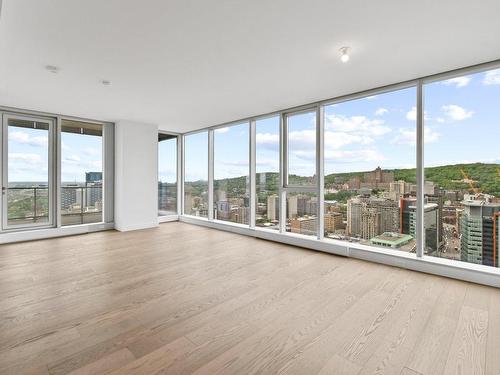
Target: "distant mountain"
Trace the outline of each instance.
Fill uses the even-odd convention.
[[[473,181],[473,186],[482,192],[494,195],[500,197],[500,164],[473,163],[467,164],[459,164],[425,168],[425,177],[427,181],[431,181],[436,185],[447,190],[471,190],[470,184],[463,182],[464,177],[462,171]],[[410,183],[416,183],[416,168],[409,169],[386,169],[383,171],[390,171],[394,172],[394,180],[403,180]],[[359,176],[363,180],[364,173],[372,171],[364,172],[340,173],[330,174],[325,176],[325,184],[330,185],[335,183],[335,181],[346,182],[351,178],[355,176]]]
[[[463,181],[462,170],[473,182],[473,186],[482,192],[500,197],[500,164],[475,163],[459,164],[425,168],[426,181],[431,181],[436,185],[447,190],[472,190],[469,184]],[[247,187],[247,178],[244,176],[232,178],[214,180],[214,190],[220,188],[234,194],[245,194]],[[368,171],[341,173],[334,173],[325,175],[325,186],[331,186],[337,183],[347,183],[352,177],[359,176],[362,182],[365,173],[374,171]],[[384,171],[390,171],[394,172],[394,180],[403,180],[409,183],[416,183],[416,168],[408,169],[384,169]],[[265,172],[266,177],[263,184],[258,177],[256,183],[257,187],[265,186],[266,191],[276,191],[279,184],[279,174],[275,172]],[[204,190],[206,191],[206,181],[197,181],[190,183],[192,191],[199,193]],[[290,176],[290,180],[293,180],[295,184],[310,182],[310,178],[295,176]],[[335,199],[334,195],[330,199]],[[343,200],[346,198],[342,196]]]

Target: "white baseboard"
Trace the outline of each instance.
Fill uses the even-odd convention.
[[[124,225],[123,224],[115,223],[115,229],[121,232],[122,232],[145,229],[157,227],[159,225],[158,221],[154,221],[152,222],[140,223]]]
[[[97,223],[93,224],[88,224],[68,226],[57,228],[51,228],[27,230],[13,232],[9,232],[0,234],[0,244],[4,244],[17,242],[28,241],[59,237],[89,233],[99,231],[114,229],[114,223]]]

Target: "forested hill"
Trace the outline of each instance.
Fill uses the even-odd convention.
[[[468,177],[476,182],[472,184],[482,192],[494,195],[500,197],[500,164],[471,163],[469,164],[459,164],[425,168],[425,176],[427,181],[431,181],[436,185],[444,189],[451,190],[455,189],[466,190],[470,189],[470,185],[466,183],[460,182],[464,178],[461,171],[463,170]],[[411,169],[389,169],[383,171],[390,171],[394,172],[394,180],[403,180],[410,183],[416,183],[416,168]],[[336,173],[325,176],[325,182],[327,185],[332,184],[336,181],[346,182],[351,178],[355,176],[359,176],[363,182],[364,172],[355,172],[353,173]]]
[[[470,184],[461,182],[464,178],[461,171],[463,170],[469,178],[476,181],[472,184],[482,192],[494,195],[500,198],[500,164],[472,163],[468,164],[460,164],[426,168],[425,173],[427,181],[432,181],[435,185],[447,190],[470,190]],[[232,178],[216,180],[214,188],[217,190],[219,187],[229,192],[246,192],[247,177]],[[372,171],[361,172],[339,173],[330,174],[325,176],[325,186],[331,186],[336,183],[341,183],[348,182],[350,178],[358,175],[363,182],[364,173]],[[387,169],[383,171],[394,171],[394,180],[403,180],[410,183],[416,183],[416,168],[411,169]],[[270,172],[266,174],[266,190],[271,191],[276,190],[279,183],[278,173]],[[191,183],[193,191],[200,190],[198,193],[206,189],[206,182],[197,181]],[[296,176],[291,177],[296,183],[302,180],[305,182],[307,178]],[[261,185],[261,181],[258,178],[257,185]]]

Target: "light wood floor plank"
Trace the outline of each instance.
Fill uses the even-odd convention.
[[[0,374],[54,375],[75,374],[308,374],[397,375],[500,374],[500,290],[492,288],[308,250],[222,231],[175,222],[150,229],[123,233],[111,231],[22,243],[3,245],[0,252]]]

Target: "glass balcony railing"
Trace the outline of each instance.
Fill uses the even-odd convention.
[[[84,224],[100,222],[102,221],[102,211],[103,201],[102,186],[65,186],[61,187],[61,223],[63,226],[70,225]]]
[[[102,204],[103,200],[102,191],[102,186],[65,186],[61,188],[61,226],[101,222],[102,220]],[[7,189],[8,219],[8,225],[25,225],[49,223],[49,191],[48,187],[10,187]]]

